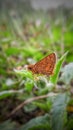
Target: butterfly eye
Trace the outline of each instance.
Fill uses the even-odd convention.
[[[27,69],[32,70],[32,66],[31,65],[27,67],[29,68]]]
[[[27,68],[31,70],[32,68],[31,67]]]

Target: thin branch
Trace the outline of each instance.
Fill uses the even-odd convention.
[[[20,109],[25,105],[32,102],[33,101],[34,101],[45,98],[52,96],[56,96],[58,94],[52,93],[48,93],[50,94],[40,96],[34,97],[26,100],[15,108],[8,116],[8,118],[13,115],[16,113],[14,112],[16,112]]]
[[[12,94],[17,93],[23,93],[25,91],[22,89],[20,90],[7,90],[0,92],[0,96],[2,96],[6,94],[11,94],[14,93]]]

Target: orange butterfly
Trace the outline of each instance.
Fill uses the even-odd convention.
[[[28,65],[27,69],[31,71],[32,71],[33,74],[40,74],[47,75],[48,76],[53,74],[53,72],[56,62],[56,57],[55,53],[51,53],[51,54],[47,56],[35,64],[33,65]]]

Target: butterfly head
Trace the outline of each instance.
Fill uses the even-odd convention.
[[[28,65],[28,70],[33,71],[33,65]]]

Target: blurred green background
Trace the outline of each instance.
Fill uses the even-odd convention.
[[[0,107],[1,111],[0,118],[0,122],[1,122],[5,121],[8,114],[20,103],[26,99],[27,99],[34,96],[35,95],[39,95],[46,94],[49,90],[45,88],[44,90],[43,87],[47,85],[45,85],[45,81],[43,78],[37,83],[40,87],[40,91],[39,89],[38,92],[33,93],[32,89],[34,85],[34,81],[32,80],[32,76],[29,77],[29,74],[23,76],[23,74],[20,76],[14,72],[14,68],[19,67],[17,66],[22,66],[35,63],[47,55],[53,52],[55,52],[58,60],[64,53],[68,51],[68,54],[66,59],[62,68],[66,65],[67,65],[71,64],[69,70],[63,71],[66,72],[64,76],[65,80],[64,80],[62,76],[61,81],[62,82],[70,86],[71,84],[73,87],[73,81],[72,83],[73,77],[73,47],[73,5],[72,7],[73,1],[72,3],[65,0],[61,2],[61,1],[57,0],[59,1],[42,0],[37,1],[29,0],[0,0]],[[29,107],[29,111],[35,110],[36,106],[41,106],[37,104],[38,105],[30,105],[25,108],[26,114],[28,110]],[[23,117],[22,112],[19,115],[21,116],[16,116],[21,124],[26,123],[29,119],[23,120],[25,119],[19,119]],[[46,112],[47,107],[47,105],[44,109],[45,109]],[[17,120],[16,118],[12,118],[13,120]],[[2,129],[2,124],[0,125],[1,129]],[[7,125],[8,126],[8,124],[11,122],[7,122]],[[60,1],[60,4],[56,3]],[[32,117],[30,113],[30,119]],[[7,128],[7,130],[10,129],[7,127]],[[68,2],[70,6],[68,6]]]

